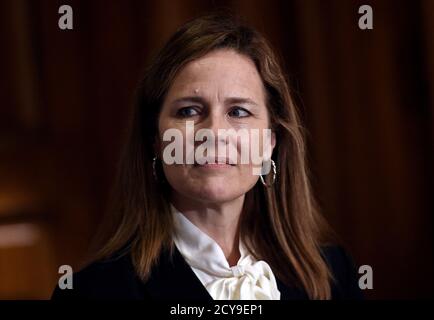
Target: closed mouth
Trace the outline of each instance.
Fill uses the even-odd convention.
[[[194,166],[198,166],[217,167],[236,166],[236,164],[231,162],[229,159],[230,158],[208,158],[204,159],[202,158],[200,162],[200,163],[197,161],[195,161]]]

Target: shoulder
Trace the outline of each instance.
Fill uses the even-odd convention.
[[[81,270],[73,274],[72,285],[72,289],[60,289],[58,285],[55,288],[52,295],[52,300],[75,299],[138,299],[143,297],[140,284],[142,283],[136,274],[129,252],[122,255],[116,255],[109,259],[97,261],[90,264]]]
[[[358,276],[353,259],[346,249],[340,246],[332,245],[322,246],[321,251],[323,256],[329,268],[333,278],[332,281],[332,299],[363,299],[363,295],[361,290],[358,285]]]

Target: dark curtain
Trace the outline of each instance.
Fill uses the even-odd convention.
[[[45,1],[5,0],[0,4],[0,298],[48,298],[58,278],[58,265],[68,264],[77,269],[96,227],[102,218],[129,116],[135,87],[147,62],[176,28],[189,19],[215,9],[227,8],[240,15],[266,35],[280,53],[305,125],[309,131],[308,146],[313,185],[324,215],[352,254],[357,265],[371,265],[374,273],[374,289],[365,291],[368,298],[417,298],[434,296],[433,273],[433,152],[434,50],[434,1],[282,0],[206,1],[202,0],[118,1]],[[358,29],[358,7],[368,3],[373,8],[374,30]],[[74,14],[74,30],[58,29],[59,5],[70,4]]]

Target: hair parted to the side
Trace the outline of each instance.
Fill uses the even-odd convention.
[[[165,96],[176,74],[185,64],[214,50],[231,49],[250,58],[255,63],[267,93],[267,105],[272,128],[276,135],[276,146],[271,157],[276,161],[278,176],[272,188],[265,188],[259,182],[246,195],[241,224],[241,234],[247,246],[258,259],[265,260],[279,279],[288,285],[303,288],[312,299],[329,299],[331,295],[331,274],[321,254],[322,237],[326,226],[318,212],[310,186],[306,162],[304,133],[286,80],[278,60],[266,39],[255,30],[244,25],[231,15],[218,13],[197,18],[185,24],[174,33],[149,66],[139,87],[128,140],[123,153],[106,223],[99,239],[100,246],[93,260],[108,258],[127,246],[131,252],[134,265],[139,277],[146,280],[162,249],[173,249],[172,234],[173,226],[169,203],[170,186],[154,180],[152,164],[155,140],[158,136],[158,116]],[[156,166],[159,177],[165,177],[160,166]]]

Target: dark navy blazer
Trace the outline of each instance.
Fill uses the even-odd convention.
[[[174,254],[171,261],[168,252],[163,250],[158,263],[152,270],[151,275],[147,281],[143,282],[137,275],[132,264],[131,257],[128,253],[116,258],[91,264],[73,275],[73,289],[61,289],[56,287],[52,296],[53,300],[76,299],[92,299],[165,300],[192,300],[209,301],[213,300],[205,288],[175,246]],[[323,247],[323,254],[331,270],[334,280],[332,284],[332,299],[359,299],[363,298],[361,291],[358,286],[358,279],[352,260],[342,248],[337,246]],[[306,292],[296,287],[289,287],[276,278],[279,291],[281,292],[281,300],[301,300],[308,299]]]

